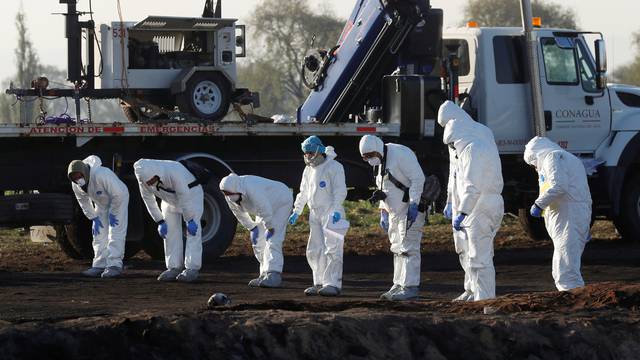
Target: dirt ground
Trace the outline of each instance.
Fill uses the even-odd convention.
[[[391,286],[392,262],[387,241],[376,228],[361,229],[351,232],[345,244],[343,297],[335,298],[305,297],[302,292],[310,283],[310,271],[304,257],[306,238],[304,231],[294,231],[286,238],[285,253],[284,286],[280,289],[251,289],[245,284],[256,275],[257,266],[244,233],[239,234],[225,256],[204,268],[199,282],[194,284],[160,283],[154,279],[164,266],[141,253],[127,262],[125,278],[112,280],[86,279],[77,274],[89,263],[67,259],[55,244],[33,244],[16,230],[0,231],[0,345],[3,359],[24,358],[160,359],[329,358],[478,358],[638,358],[640,344],[640,245],[620,243],[610,222],[597,221],[592,230],[593,240],[588,244],[583,257],[583,275],[589,286],[567,293],[555,293],[551,273],[552,246],[549,241],[530,241],[514,221],[506,221],[496,240],[495,262],[498,299],[475,303],[453,303],[449,301],[461,292],[463,275],[453,249],[449,224],[428,226],[423,240],[421,300],[401,304],[378,301],[377,297]],[[231,306],[206,309],[207,298],[215,292],[223,292],[232,298]]]

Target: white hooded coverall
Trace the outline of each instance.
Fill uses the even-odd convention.
[[[475,128],[475,134],[484,138],[490,143],[495,143],[493,134],[489,128],[473,120],[468,113],[454,103],[447,100],[440,106],[438,114],[438,124],[444,128],[450,120],[456,119]],[[472,284],[470,274],[468,253],[469,247],[465,231],[453,231],[454,246],[455,250],[459,257],[459,261],[464,272],[464,290],[469,294],[473,294]],[[452,204],[452,223],[460,213],[457,210],[460,204],[460,197],[457,191],[456,182],[456,151],[449,146],[449,175],[447,187],[447,198],[446,202]]]
[[[332,220],[332,216],[334,212],[340,213],[342,219],[346,218],[343,206],[347,193],[344,170],[343,166],[335,160],[336,155],[332,147],[327,147],[325,153],[327,157],[323,163],[315,167],[307,165],[304,170],[299,192],[294,203],[294,213],[301,214],[307,204],[310,210],[309,218],[310,232],[306,253],[307,260],[312,271],[314,286],[331,286],[341,289],[342,285],[343,257],[344,238],[327,234],[323,230]]]
[[[403,202],[404,192],[390,181],[388,175],[382,176],[382,166],[379,166],[379,172],[376,178],[376,184],[386,195],[386,199],[380,203],[380,208],[389,212],[389,225],[388,234],[391,245],[390,249],[394,256],[394,271],[393,284],[404,288],[420,286],[421,244],[422,233],[425,221],[425,213],[419,212],[415,221],[409,229],[407,229],[407,214],[410,203],[419,204],[424,186],[425,176],[413,151],[409,148],[403,145],[391,143],[384,145],[381,139],[371,136],[360,142],[360,153],[362,154],[374,151],[384,154],[384,146],[387,147],[386,158],[381,160],[386,162],[386,170],[394,176],[400,183],[409,188],[409,202]]]
[[[93,236],[93,244],[94,256],[92,267],[96,268],[115,267],[123,268],[122,260],[124,256],[128,219],[128,210],[129,194],[127,186],[110,169],[101,166],[102,162],[98,156],[92,155],[82,161],[91,167],[86,193],[80,186],[72,182],[72,189],[85,216],[90,219],[99,218],[104,227],[100,229],[100,233]],[[109,213],[113,214],[118,219],[118,226],[109,226]]]
[[[201,185],[188,188],[197,178],[180,163],[176,161],[164,160],[140,159],[134,165],[134,171],[138,180],[142,198],[150,215],[156,223],[164,220],[167,225],[167,234],[164,240],[165,260],[167,269],[180,269],[185,268],[189,270],[200,270],[202,262],[201,218],[203,213],[204,201],[204,193]],[[187,231],[186,240],[186,247],[183,246],[183,221],[185,224],[191,220],[198,224],[196,235],[190,235]],[[149,186],[145,183],[155,176],[159,176],[159,183]],[[159,208],[156,197],[161,199],[161,205]]]
[[[240,203],[233,202],[226,198],[228,205],[242,226],[250,230],[258,225],[259,233],[257,241],[252,244],[254,254],[260,265],[260,276],[272,272],[282,273],[284,262],[282,248],[285,237],[288,220],[292,208],[293,198],[291,190],[283,183],[252,175],[239,176],[235,174],[230,174],[221,180],[220,189],[228,192],[242,194]],[[270,240],[266,239],[267,229],[274,229],[274,234]],[[255,220],[251,218],[255,215]]]
[[[583,164],[578,158],[564,150],[548,139],[543,137],[535,137],[526,145],[524,156],[526,162],[535,167],[539,175],[540,194],[534,203],[542,209],[546,228],[554,244],[554,250],[552,262],[552,275],[556,286],[559,291],[565,291],[584,286],[584,282],[580,272],[581,256],[589,236],[592,202],[585,169]]]
[[[469,273],[475,301],[491,298],[495,298],[495,270],[493,264],[493,240],[500,227],[504,212],[504,206],[501,194],[503,186],[501,164],[497,147],[494,141],[490,141],[487,133],[481,130],[482,125],[462,118],[450,120],[446,123],[443,139],[444,144],[453,144],[455,151],[455,185],[452,191],[456,200],[453,211],[456,216],[463,213],[468,215],[462,223],[464,235],[467,241],[468,251],[467,269]]]

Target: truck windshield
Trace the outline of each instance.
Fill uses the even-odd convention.
[[[583,89],[587,92],[599,93],[601,91],[597,88],[595,67],[593,58],[588,48],[585,44],[583,40],[578,40],[580,41],[576,41],[577,46],[576,48],[577,50],[578,60],[580,67],[580,75]]]
[[[555,38],[544,38],[542,40],[541,39],[545,69],[546,79],[549,84],[556,85],[578,85],[578,75],[575,52],[573,48],[561,48],[556,42]]]

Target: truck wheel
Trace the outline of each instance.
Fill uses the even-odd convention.
[[[74,249],[78,256],[74,257],[61,246],[64,252],[73,259],[93,259],[94,253],[92,243],[91,222],[85,218],[78,220],[73,224],[63,226],[64,231],[62,232],[66,238],[66,242]],[[139,252],[141,248],[140,242],[134,242],[128,241],[125,245],[125,250],[124,259],[129,259]]]
[[[213,177],[204,187],[204,208],[203,215],[201,219],[203,250],[203,263],[209,263],[223,254],[231,243],[235,234],[237,221],[227,205],[223,195],[219,189],[219,180]],[[148,220],[146,224],[145,232],[145,239],[143,242],[143,247],[146,253],[154,259],[159,260],[164,259],[164,252],[163,241],[159,236],[157,232],[157,225],[152,220]]]
[[[62,251],[70,258],[76,260],[80,260],[85,259],[74,247],[69,240],[67,236],[65,226],[61,225],[57,225],[54,227],[56,231],[56,236],[52,239],[57,243]]]
[[[518,209],[518,218],[521,225],[523,229],[528,235],[531,239],[536,240],[546,240],[551,239],[545,227],[544,220],[540,218],[535,218],[531,216],[528,209]]]
[[[623,189],[621,202],[620,215],[614,219],[614,223],[620,234],[624,242],[631,242],[640,241],[640,172],[636,171],[626,182]]]
[[[202,119],[214,121],[222,119],[227,113],[229,108],[231,91],[227,81],[223,76],[217,73],[212,73],[200,72],[193,75],[193,77],[187,82],[186,91],[178,96],[178,105],[181,111],[190,113],[193,116]]]

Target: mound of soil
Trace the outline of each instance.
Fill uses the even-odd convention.
[[[222,307],[188,314],[160,317],[141,314],[134,317],[88,318],[50,323],[36,322],[2,326],[0,331],[3,359],[33,358],[62,359],[127,359],[237,359],[258,358],[289,359],[293,358],[316,359],[381,359],[448,358],[506,359],[517,358],[540,359],[589,359],[634,358],[640,351],[640,325],[640,286],[604,283],[565,293],[555,292],[504,296],[494,300],[475,303],[455,303],[434,301],[401,303],[376,302],[322,303],[300,303],[293,301],[278,301]],[[484,315],[482,310],[488,306],[500,310],[490,315]]]

